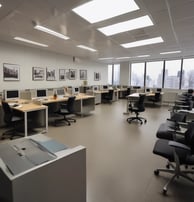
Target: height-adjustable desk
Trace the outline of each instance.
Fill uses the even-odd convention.
[[[63,148],[63,144],[54,144],[57,142],[43,135],[35,135],[28,138],[21,138],[5,143],[0,143],[0,201],[3,202],[72,202],[86,202],[86,149],[82,146],[78,146],[71,148]],[[41,147],[38,145],[31,146],[31,143],[24,141],[31,139],[41,143]],[[47,147],[48,151],[43,149]],[[52,151],[52,155],[50,155],[50,151]],[[27,150],[22,150],[23,147]],[[33,155],[37,153],[37,156]]]

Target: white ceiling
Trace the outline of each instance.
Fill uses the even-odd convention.
[[[151,55],[150,59],[155,59],[164,58],[164,55],[160,55],[159,53],[168,51],[181,50],[182,52],[178,54],[169,55],[168,57],[177,57],[194,56],[194,0],[135,0],[140,9],[131,13],[125,14],[115,18],[94,24],[91,24],[72,12],[72,9],[88,1],[89,0],[0,0],[2,6],[0,9],[0,40],[34,47],[34,45],[26,44],[23,42],[16,41],[12,38],[16,36],[46,44],[50,47],[46,48],[40,48],[51,51],[89,60],[109,63],[119,61],[114,59],[107,61],[99,61],[98,58],[105,57],[134,57],[140,55]],[[154,25],[149,27],[107,37],[97,30],[97,28],[112,24],[118,22],[124,21],[145,15],[148,14],[153,21]],[[160,36],[164,39],[164,43],[150,45],[134,48],[126,49],[120,46],[121,43],[126,43],[149,38],[157,37]],[[38,23],[51,29],[59,32],[70,37],[70,40],[63,40],[39,31],[33,28],[35,23]],[[98,50],[97,52],[91,52],[75,47],[79,44],[85,45]],[[137,58],[131,58],[130,60],[137,60]],[[145,58],[141,58],[141,60],[145,60]]]

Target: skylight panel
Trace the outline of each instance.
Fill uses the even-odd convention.
[[[149,45],[153,44],[160,43],[164,42],[162,38],[163,37],[154,37],[156,38],[147,39],[133,42],[129,43],[121,44],[122,47],[126,48],[130,48],[142,46]]]
[[[77,14],[86,20],[91,23],[94,23],[109,19],[126,13],[134,11],[139,9],[139,8],[135,2],[134,0],[92,0],[94,1],[89,1],[89,2],[77,7],[73,9],[72,10]]]
[[[137,29],[146,27],[154,25],[153,24],[153,23],[149,16],[147,15],[145,16],[130,20],[118,23],[108,26],[102,28],[98,28],[98,30],[107,36],[109,36],[120,33]]]

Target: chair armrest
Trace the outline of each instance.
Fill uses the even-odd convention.
[[[177,148],[183,149],[189,151],[191,151],[190,147],[189,147],[184,144],[174,141],[169,141],[168,145],[172,147]]]

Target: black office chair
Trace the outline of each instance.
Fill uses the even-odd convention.
[[[6,126],[11,127],[11,129],[6,131],[2,134],[1,139],[5,139],[7,135],[10,139],[12,139],[17,136],[22,137],[25,135],[17,133],[22,131],[20,130],[23,130],[24,121],[23,116],[20,116],[15,113],[14,114],[14,110],[12,110],[8,103],[4,101],[2,101],[2,106],[4,114],[4,121],[6,125]]]
[[[71,97],[69,97],[66,104],[60,104],[60,105],[59,109],[55,112],[57,115],[61,115],[64,117],[61,119],[56,119],[54,122],[54,123],[56,127],[58,123],[62,123],[64,122],[68,124],[66,125],[71,125],[70,121],[71,122],[76,122],[76,120],[72,118],[66,116],[71,115],[73,115],[75,113],[74,110],[74,106],[75,98],[77,97],[73,96]]]
[[[187,128],[188,124],[187,122],[186,124],[186,118],[187,114],[183,112],[172,112],[172,113],[171,117],[166,120],[167,121],[161,124],[160,125],[156,133],[156,137],[163,139],[174,140],[182,139],[183,137],[181,130],[180,132],[180,127],[182,127]],[[179,132],[180,136],[178,134]]]
[[[155,92],[155,93],[154,97],[149,98],[148,100],[153,102],[153,104],[158,103],[156,102],[161,102],[161,92]]]
[[[135,117],[131,117],[127,118],[127,122],[130,123],[135,120],[139,121],[142,125],[144,120],[144,124],[145,123],[148,121],[145,118],[141,117],[139,117],[139,113],[142,112],[146,111],[145,110],[144,103],[145,98],[145,94],[140,94],[139,97],[138,101],[133,105],[131,104],[129,104],[129,106],[128,110],[132,112],[133,113],[134,111],[136,115]]]
[[[105,102],[112,103],[114,90],[113,89],[109,89],[108,93],[103,94],[103,102]]]
[[[190,122],[188,126],[188,128],[185,134],[185,140],[184,144],[174,141],[162,139],[158,139],[155,144],[154,146],[153,153],[157,155],[161,156],[167,159],[168,161],[166,168],[160,168],[155,170],[154,173],[155,175],[159,175],[160,172],[164,172],[169,173],[173,175],[172,177],[166,184],[163,188],[163,194],[167,194],[168,187],[173,180],[179,177],[182,177],[192,182],[194,182],[194,178],[193,180],[189,175],[186,174],[194,174],[194,170],[189,166],[194,165],[194,122]],[[186,165],[184,169],[180,167],[182,166],[180,165]]]

